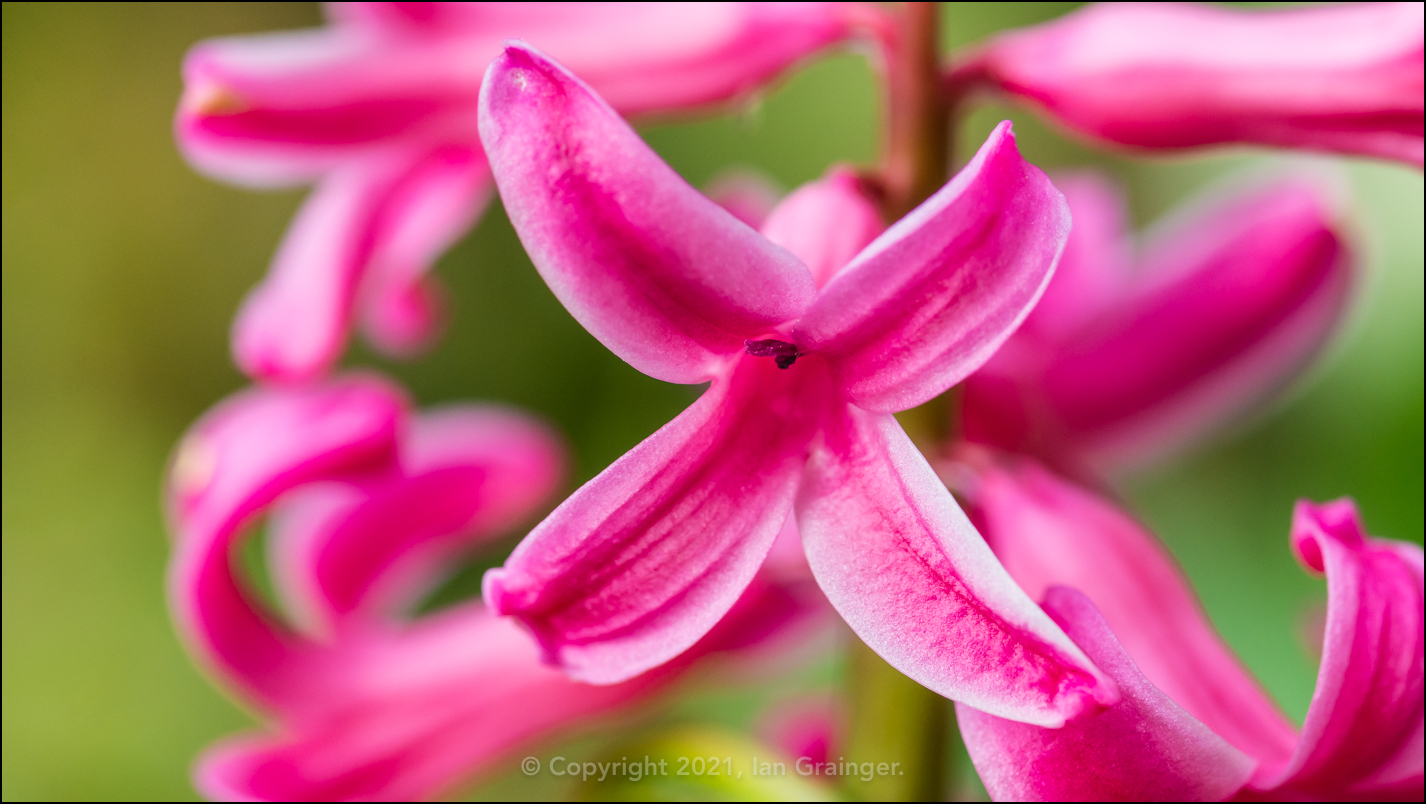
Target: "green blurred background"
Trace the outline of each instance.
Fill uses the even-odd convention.
[[[169,449],[203,409],[244,384],[228,358],[227,329],[240,297],[258,280],[302,193],[249,193],[202,179],[178,158],[169,130],[184,50],[201,38],[317,24],[320,12],[310,5],[65,5],[5,3],[3,18],[3,798],[192,798],[187,766],[200,747],[251,722],[195,672],[174,636],[165,610],[162,581],[167,544],[159,506],[159,478]],[[1376,534],[1420,542],[1423,516],[1423,184],[1418,170],[1357,160],[1322,159],[1343,168],[1355,195],[1353,217],[1369,268],[1358,308],[1328,358],[1276,406],[1170,465],[1130,480],[1128,496],[1189,571],[1214,621],[1289,713],[1300,719],[1311,696],[1316,661],[1301,638],[1324,586],[1295,567],[1285,540],[1293,499],[1354,496]],[[413,363],[391,365],[356,347],[347,362],[380,365],[407,384],[422,403],[474,398],[504,400],[547,415],[570,439],[580,480],[593,474],[687,405],[695,391],[645,378],[607,352],[567,316],[539,281],[498,207],[437,269],[451,292],[452,325],[436,351]],[[646,138],[689,180],[700,185],[731,165],[756,166],[789,188],[817,176],[834,160],[868,164],[876,155],[877,86],[861,56],[843,55],[817,62],[730,116],[645,128]],[[985,107],[962,128],[961,152],[970,152],[998,119],[1012,117],[1027,158],[1048,169],[1097,164],[1126,184],[1140,225],[1226,172],[1284,158],[1251,151],[1152,161],[1118,159],[1067,140],[1021,110]],[[1057,16],[1075,4],[956,4],[945,11],[947,45],[961,46],[997,29]],[[726,694],[710,689],[684,705],[688,719],[723,710]],[[550,789],[521,789],[519,776],[500,781],[486,795],[549,794]],[[833,683],[836,666],[806,683]]]

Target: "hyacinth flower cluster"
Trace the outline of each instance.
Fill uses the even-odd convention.
[[[550,735],[659,696],[696,665],[795,643],[831,609],[889,666],[956,704],[966,748],[994,798],[1417,798],[1422,792],[1422,579],[1419,547],[1368,537],[1351,501],[1297,506],[1292,543],[1301,563],[1329,581],[1328,623],[1317,690],[1300,734],[1263,693],[1204,618],[1187,583],[1153,536],[1106,496],[1115,477],[1193,443],[1272,398],[1319,355],[1349,308],[1358,264],[1337,194],[1314,173],[1282,172],[1205,197],[1136,243],[1115,186],[1093,173],[1046,174],[1023,159],[1006,121],[954,175],[946,175],[947,121],[990,91],[1026,98],[1070,129],[1107,143],[1164,151],[1236,142],[1355,153],[1421,165],[1421,4],[1246,12],[1183,5],[1090,7],[1044,26],[1002,34],[939,63],[933,10],[852,4],[340,4],[320,31],[202,43],[188,57],[176,132],[198,169],[247,186],[317,185],[233,327],[234,358],[259,385],[224,402],[192,427],[173,459],[167,495],[175,538],[169,593],[181,637],[218,682],[262,714],[270,730],[220,743],[199,758],[195,783],[207,796],[258,800],[434,797]],[[421,604],[460,561],[554,504],[565,460],[559,440],[532,417],[495,405],[461,405],[415,414],[401,389],[375,375],[328,376],[355,321],[380,350],[409,356],[437,334],[440,302],[427,270],[477,219],[495,190],[538,273],[568,313],[616,356],[659,381],[710,385],[689,408],[557,504],[484,581],[483,598],[422,614]],[[888,96],[886,151],[880,172],[836,165],[774,206],[755,182],[700,194],[662,161],[624,120],[743,97],[807,56],[860,37],[876,48]],[[264,516],[277,612],[233,569],[235,546]],[[951,391],[953,441],[923,455],[893,414],[926,405],[937,411]]]

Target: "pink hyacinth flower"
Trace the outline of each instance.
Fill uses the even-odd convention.
[[[1063,199],[1042,173],[1021,159],[1008,124],[1002,124],[960,174],[888,231],[848,170],[793,192],[756,232],[685,183],[582,81],[534,49],[516,42],[492,63],[481,91],[480,132],[507,212],[533,262],[560,301],[595,337],[638,370],[667,382],[713,384],[692,406],[573,494],[517,547],[504,567],[487,573],[484,597],[495,611],[517,617],[539,638],[549,660],[580,680],[603,684],[623,681],[681,654],[721,618],[760,567],[779,529],[794,514],[813,573],[834,607],[865,641],[896,667],[935,691],[1032,723],[1056,724],[1117,697],[1113,688],[1011,581],[891,414],[933,398],[977,368],[1024,318],[1047,282],[1070,225]]]
[[[1167,226],[1135,253],[1126,231],[1126,215],[1118,192],[1094,175],[1082,174],[1055,180],[1068,199],[1075,225],[1057,272],[1039,305],[1001,351],[966,382],[961,415],[966,439],[1034,456],[1071,475],[1082,476],[1157,459],[1271,397],[1317,356],[1345,314],[1355,276],[1352,257],[1325,193],[1307,176],[1287,176],[1236,195],[1203,203]]]
[[[1054,731],[1012,722],[958,704],[961,728],[974,764],[995,800],[1220,800],[1236,796],[1251,800],[1421,800],[1423,789],[1423,602],[1422,549],[1412,544],[1368,537],[1352,501],[1297,504],[1292,527],[1293,549],[1308,571],[1327,574],[1327,625],[1316,689],[1301,733],[1284,717],[1213,629],[1175,563],[1152,535],[1113,505],[1031,464],[982,471],[972,491],[977,522],[1009,572],[1120,686],[1122,702]]]
[[[559,484],[565,458],[558,440],[530,417],[499,407],[456,406],[411,417],[399,392],[379,379],[349,378],[299,390],[252,390],[229,400],[201,420],[185,439],[172,468],[169,497],[176,538],[169,580],[173,612],[188,646],[217,679],[270,719],[275,731],[230,739],[207,751],[196,767],[197,788],[213,798],[255,800],[357,800],[425,798],[437,794],[544,734],[649,696],[698,655],[755,642],[809,611],[805,593],[792,582],[759,580],[729,617],[684,661],[622,685],[599,687],[578,684],[540,663],[539,646],[511,621],[493,616],[478,600],[412,620],[404,615],[445,576],[456,558],[531,514]],[[245,528],[269,510],[271,575],[291,626],[260,605],[233,570],[235,543]]]
[[[684,109],[747,94],[789,66],[848,35],[854,20],[870,12],[842,4],[724,3],[699,4],[337,3],[328,6],[332,24],[320,30],[214,40],[195,46],[184,63],[185,90],[174,125],[187,159],[208,175],[247,186],[267,187],[316,182],[318,187],[298,214],[275,258],[268,278],[249,295],[234,325],[233,350],[240,369],[259,380],[298,381],[319,376],[339,357],[354,316],[379,348],[398,355],[431,340],[439,302],[425,272],[473,223],[492,195],[489,172],[476,132],[477,93],[485,67],[507,37],[521,36],[557,53],[627,115]]]
[[[1366,155],[1423,165],[1423,8],[1419,1],[1281,10],[1241,10],[1182,3],[1101,3],[1043,25],[999,35],[954,65],[947,78],[949,91],[959,94],[986,85],[1029,101],[1075,132],[1113,143],[1147,149],[1173,149],[1227,143],[1245,143]]]

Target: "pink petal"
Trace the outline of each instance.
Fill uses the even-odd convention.
[[[425,275],[439,257],[470,229],[487,205],[494,189],[486,162],[478,148],[446,147],[429,154],[393,191],[383,207],[381,227],[363,276],[362,300],[364,329],[371,341],[383,351],[398,356],[412,353],[426,346],[434,336],[439,317],[439,305]]]
[[[983,82],[1036,102],[1072,130],[1111,142],[1147,148],[1180,148],[1220,143],[1243,142],[1363,154],[1423,164],[1423,20],[1421,3],[1380,3],[1288,10],[1254,11],[1176,4],[1099,4],[1049,24],[998,36],[949,76],[952,86]]]
[[[328,634],[336,621],[358,613],[391,612],[416,603],[463,552],[529,517],[550,496],[562,478],[565,459],[561,443],[543,424],[515,410],[497,407],[459,406],[421,415],[414,423],[403,449],[404,477],[361,491],[332,484],[305,489],[285,503],[273,529],[273,572],[285,599],[310,627]]]
[[[1039,455],[1053,460],[1056,468],[1077,476],[1085,473],[1075,455],[1055,438],[1061,431],[1046,420],[1040,388],[1043,372],[1059,342],[1085,328],[1092,327],[1108,306],[1122,297],[1132,276],[1127,213],[1118,190],[1097,174],[1086,172],[1053,179],[1069,203],[1073,225],[1062,256],[1046,291],[1020,329],[981,368],[964,381],[960,409],[961,431],[966,441],[994,445],[1016,453]]]
[[[1044,402],[1056,419],[1044,425],[1066,433],[1073,448],[1100,465],[1142,461],[1190,441],[1224,419],[1262,401],[1302,369],[1320,350],[1345,311],[1354,276],[1350,251],[1334,227],[1332,211],[1317,188],[1309,181],[1289,179],[1200,212],[1149,247],[1138,274],[1142,279],[1095,323],[1061,345],[1043,374]]]
[[[345,671],[329,679],[333,708],[320,720],[303,724],[281,736],[244,737],[218,745],[200,758],[194,783],[206,796],[231,800],[412,800],[432,797],[552,729],[566,726],[640,698],[669,678],[662,673],[617,686],[592,686],[576,683],[539,663],[537,645],[512,622],[491,616],[480,606],[467,606],[430,620],[403,634],[374,642],[346,663]]]
[[[561,302],[594,336],[640,371],[674,383],[710,380],[726,357],[743,352],[745,341],[799,315],[816,294],[809,272],[793,256],[775,247],[684,182],[648,148],[628,126],[581,81],[528,46],[512,44],[491,66],[481,92],[481,135],[508,214],[536,266]]]
[[[1008,121],[999,125],[973,159],[947,185],[868,246],[825,289],[794,330],[797,345],[826,356],[836,382],[852,402],[870,410],[895,411],[920,405],[963,379],[988,359],[1027,315],[1047,283],[1071,225],[1064,199],[1043,174],[1020,157]]]
[[[299,692],[295,676],[304,647],[257,609],[232,573],[231,549],[242,527],[280,494],[306,482],[393,469],[396,425],[405,401],[393,387],[371,378],[351,378],[308,389],[251,391],[224,402],[195,425],[180,446],[170,470],[169,503],[178,537],[168,572],[171,607],[188,644],[209,665],[252,696],[273,706]]]
[[[348,631],[343,642],[333,648],[316,714],[281,718],[275,736],[242,736],[210,748],[195,767],[195,786],[210,798],[232,800],[404,800],[433,798],[517,752],[605,712],[637,703],[679,677],[694,662],[720,650],[746,650],[776,634],[780,643],[811,610],[794,589],[759,578],[708,636],[677,660],[627,682],[608,686],[585,685],[541,664],[538,645],[510,619],[491,617],[479,604],[461,606],[402,630]]]
[[[1318,679],[1296,754],[1277,782],[1260,785],[1276,797],[1351,798],[1421,800],[1423,789],[1423,649],[1423,558],[1420,546],[1368,537],[1354,504],[1346,499],[1320,505],[1299,501],[1294,514],[1292,543],[1301,561],[1310,571],[1327,574],[1328,604],[1326,635]]]
[[[652,3],[614,9],[586,6],[559,32],[550,29],[517,34],[558,59],[597,90],[615,108],[628,115],[690,107],[750,94],[792,65],[848,36],[851,26],[871,11],[844,3],[711,3],[689,4]],[[591,26],[608,29],[608,35],[600,36]]]
[[[491,570],[485,577],[485,600],[499,613],[519,617],[539,639],[549,658],[576,679],[600,684],[621,681],[677,656],[707,632],[731,606],[761,564],[788,515],[806,451],[829,392],[824,370],[814,362],[783,372],[767,360],[744,358],[730,377],[718,380],[696,403],[573,494],[517,547],[502,569]]]
[[[1043,598],[1054,586],[1072,586],[1084,594],[1095,606],[1146,680],[1219,736],[1261,762],[1259,778],[1277,773],[1291,756],[1296,740],[1295,730],[1215,632],[1175,562],[1149,532],[1111,504],[1027,462],[1011,467],[988,465],[979,472],[972,492],[976,521],[1004,568],[1031,598]]]
[[[875,12],[834,3],[585,4],[339,3],[328,6],[336,24],[325,30],[212,40],[195,47],[184,63],[185,92],[176,119],[177,138],[191,162],[209,174],[242,184],[271,185],[311,180],[376,144],[473,141],[475,101],[484,69],[507,37],[526,37],[567,64],[626,115],[703,105],[751,92],[794,63],[848,35],[854,22]]]
[[[1056,727],[1100,705],[1112,705],[1118,698],[1114,686],[1013,582],[893,417],[843,406],[845,413],[829,422],[810,460],[797,505],[798,522],[812,570],[828,599],[861,639],[899,671],[940,694],[1016,720]]]
[[[958,722],[973,763],[993,800],[1001,801],[1177,801],[1214,801],[1233,795],[1252,774],[1255,762],[1197,721],[1143,676],[1088,599],[1069,587],[1054,587],[1046,594],[1045,609],[1118,685],[1124,698],[1117,705],[1053,729],[1005,720],[957,703]]]
[[[328,17],[335,23],[363,27],[370,31],[387,35],[426,36],[458,33],[465,30],[480,30],[482,21],[488,16],[490,3],[444,2],[326,2],[324,7]]]
[[[474,141],[474,100],[485,63],[498,52],[499,38],[493,33],[480,43],[467,40],[394,42],[349,28],[319,30],[214,40],[197,45],[184,60],[185,89],[175,121],[177,139],[187,158],[202,171],[219,178],[251,186],[271,186],[310,181],[368,152],[397,143],[413,148],[438,142]]]
[[[823,179],[807,184],[795,191],[773,210],[761,227],[764,236],[796,255],[810,268],[817,286],[821,288],[886,228],[874,203],[863,191],[856,173],[850,168],[834,166]]]
[[[517,37],[528,41],[569,67],[623,114],[658,112],[702,105],[748,94],[784,70],[849,35],[853,26],[877,12],[840,3],[722,3],[567,4],[487,3],[399,3],[333,4],[336,19],[389,36]]]
[[[479,152],[453,146],[416,154],[394,153],[357,161],[327,177],[304,206],[279,249],[267,279],[250,294],[234,324],[233,349],[238,365],[252,377],[285,381],[304,381],[324,373],[340,355],[358,296],[364,297],[368,326],[380,343],[398,350],[415,345],[428,336],[434,321],[419,282],[432,261],[468,226],[488,198],[489,184]]]

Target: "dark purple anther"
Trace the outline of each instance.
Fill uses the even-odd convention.
[[[763,357],[771,356],[775,358],[776,365],[781,369],[788,369],[802,353],[795,344],[774,339],[752,341],[754,340],[745,340],[746,353],[752,356]]]

